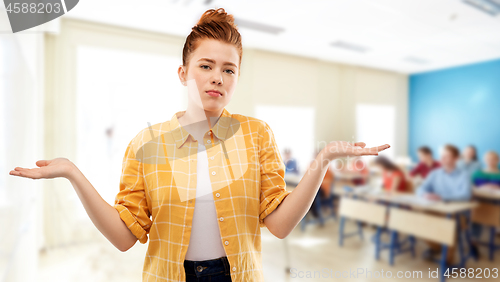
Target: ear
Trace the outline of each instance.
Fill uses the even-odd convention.
[[[186,77],[186,73],[184,69],[184,66],[182,65],[180,65],[178,69],[178,75],[181,82],[185,87],[187,85],[186,81],[187,81]]]

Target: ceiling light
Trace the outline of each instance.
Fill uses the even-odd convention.
[[[361,52],[365,52],[369,50],[369,49],[363,46],[350,43],[343,41],[335,41],[330,44],[332,47],[341,48],[351,51]]]
[[[237,28],[241,27],[256,30],[260,32],[264,32],[269,33],[276,35],[280,33],[285,31],[285,29],[280,27],[273,26],[266,24],[256,22],[247,20],[244,20],[239,18],[235,18],[235,24],[239,27]]]

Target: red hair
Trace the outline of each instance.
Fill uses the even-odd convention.
[[[202,39],[214,39],[235,46],[239,56],[238,66],[241,66],[242,52],[242,47],[241,36],[234,21],[234,16],[227,14],[223,8],[219,8],[217,9],[210,9],[204,12],[197,24],[193,27],[191,32],[187,37],[183,49],[182,59],[183,65],[187,67],[189,62],[191,53],[193,53],[199,45]]]

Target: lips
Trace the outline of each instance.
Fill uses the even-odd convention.
[[[213,97],[218,97],[222,96],[221,92],[217,90],[210,90],[206,91],[207,94]]]

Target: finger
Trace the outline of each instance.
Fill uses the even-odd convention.
[[[358,142],[354,143],[354,146],[358,146],[362,148],[363,148],[367,145],[363,142]]]
[[[19,175],[20,176],[28,178],[36,179],[41,178],[41,174],[39,170],[40,169],[25,169],[27,170],[18,171]]]
[[[378,155],[378,153],[391,147],[387,144],[384,145],[376,147],[366,148],[365,148],[369,153],[369,155]]]
[[[364,148],[362,151],[362,155],[373,155],[378,156],[378,152],[377,147],[374,147],[370,148]]]
[[[13,169],[16,171],[22,171],[27,169],[28,168],[17,167]]]

